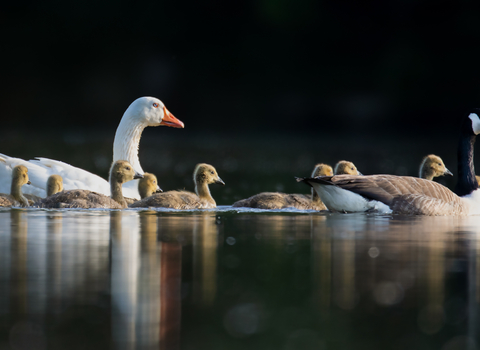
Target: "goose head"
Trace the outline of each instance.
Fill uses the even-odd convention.
[[[27,167],[26,167],[22,165],[18,165],[13,168],[12,175],[12,190],[13,188],[14,187],[21,188],[23,185],[32,183],[29,180]]]
[[[147,126],[157,126],[161,125],[179,128],[184,128],[184,123],[177,119],[165,106],[159,99],[152,97],[140,97],[130,104],[130,105],[125,112],[125,116],[128,116],[134,119],[138,119],[139,122]]]
[[[449,175],[454,176],[446,167],[442,159],[435,155],[431,154],[423,158],[420,168],[420,178],[431,180],[435,177],[437,177],[445,175]]]
[[[352,162],[343,160],[337,163],[334,171],[335,175],[340,175],[344,174],[349,175],[362,175],[357,169],[355,165]]]
[[[223,181],[219,176],[215,168],[211,165],[203,163],[199,163],[196,167],[194,171],[194,181],[197,186],[213,184],[214,183],[224,185],[226,184]]]
[[[312,177],[323,176],[333,176],[333,171],[332,167],[326,164],[320,163],[316,165],[312,173]]]
[[[120,160],[113,163],[110,173],[110,181],[120,184],[130,181],[134,179],[139,179],[144,176],[135,171],[129,162],[122,160]]]
[[[139,180],[138,188],[140,195],[142,199],[150,196],[154,193],[163,192],[163,190],[158,186],[158,182],[156,177],[154,174],[148,173],[144,173],[143,178]]]
[[[63,191],[63,178],[59,175],[50,175],[47,181],[47,196],[50,196],[56,193]]]

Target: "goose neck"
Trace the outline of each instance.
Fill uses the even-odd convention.
[[[20,203],[24,206],[28,206],[28,200],[24,197],[22,192],[21,189],[22,185],[19,183],[15,181],[12,181],[11,190],[11,195],[16,201]]]
[[[122,184],[120,183],[115,179],[111,176],[110,177],[111,197],[114,200],[118,203],[124,208],[127,208],[127,205],[122,193]]]
[[[313,203],[319,203],[320,201],[320,199],[317,193],[313,187],[311,189],[311,199]]]
[[[474,147],[476,136],[465,135],[460,138],[458,149],[458,180],[457,185],[455,191],[457,195],[462,196],[468,195],[478,188],[478,183],[475,176],[473,157],[474,155]]]
[[[208,184],[205,182],[197,182],[195,187],[195,191],[200,200],[205,200],[213,204],[213,205],[217,205],[215,201],[211,195]]]
[[[129,162],[138,173],[143,174],[144,172],[140,165],[138,156],[138,152],[141,135],[147,124],[138,121],[131,117],[125,117],[124,115],[116,131],[114,142],[113,157],[113,162],[120,160],[125,160]]]

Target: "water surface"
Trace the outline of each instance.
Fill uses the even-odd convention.
[[[480,242],[478,238],[480,218],[386,216],[358,214],[339,214],[295,211],[268,211],[239,209],[223,206],[216,210],[178,212],[173,210],[143,211],[1,209],[0,217],[0,349],[315,349],[478,349],[480,282]]]

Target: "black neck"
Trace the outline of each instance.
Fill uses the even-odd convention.
[[[476,136],[463,134],[462,135],[459,142],[458,149],[458,180],[457,185],[455,189],[456,194],[460,196],[464,196],[469,194],[478,188],[478,183],[475,176],[473,157],[474,153],[474,145]]]

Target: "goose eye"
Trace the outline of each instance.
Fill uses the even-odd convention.
[[[212,170],[211,172],[212,176],[214,173]]]
[[[156,108],[158,108],[159,104],[158,106],[158,103],[153,103],[153,107]]]
[[[130,170],[130,167],[126,167],[126,170]]]

